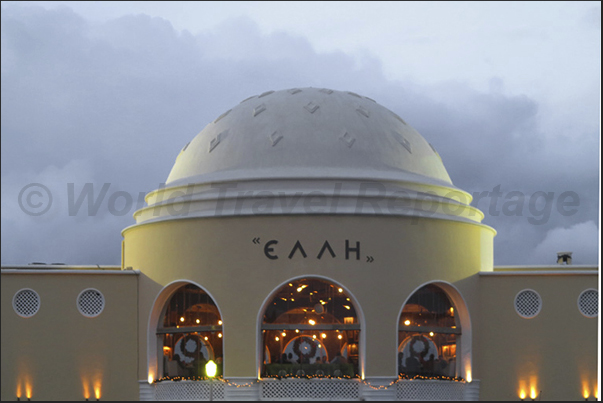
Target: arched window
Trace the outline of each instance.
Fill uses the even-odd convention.
[[[265,309],[261,328],[263,344],[262,349],[264,354],[261,372],[261,376],[346,376],[353,377],[359,375],[359,348],[360,326],[354,300],[338,285],[325,280],[313,278],[302,278],[287,283],[274,294]]]
[[[419,289],[411,296],[404,307],[399,321],[398,344],[398,373],[411,377],[418,375],[432,377],[457,377],[457,350],[461,353],[459,348],[461,331],[457,310],[446,293],[438,286],[430,284]]]
[[[222,372],[222,322],[220,314],[212,298],[202,289],[192,284],[188,284],[180,287],[169,299],[163,310],[161,319],[156,333],[162,341],[163,359],[163,377],[201,379],[205,377],[205,364],[210,360],[214,360],[218,365],[218,377]]]

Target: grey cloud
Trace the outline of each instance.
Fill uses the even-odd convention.
[[[175,30],[169,21],[144,15],[127,16],[102,23],[91,23],[66,8],[51,10],[30,7],[2,6],[2,263],[25,263],[35,260],[87,264],[119,264],[121,229],[134,223],[130,215],[119,217],[109,214],[105,204],[97,217],[69,216],[64,209],[52,220],[21,215],[15,206],[18,190],[30,181],[48,181],[54,184],[88,181],[100,189],[104,183],[112,183],[112,190],[125,190],[133,194],[154,190],[165,180],[180,149],[209,122],[248,96],[271,90],[308,86],[348,90],[368,96],[402,116],[437,148],[456,186],[471,192],[491,190],[499,183],[504,192],[519,190],[528,195],[540,190],[557,192],[572,190],[580,195],[581,204],[576,216],[568,217],[552,214],[548,223],[534,227],[523,217],[491,216],[486,205],[478,205],[486,214],[485,222],[500,231],[495,240],[495,264],[522,264],[533,258],[533,250],[556,228],[567,228],[580,222],[598,222],[598,135],[576,126],[566,140],[541,132],[538,101],[522,95],[504,95],[504,80],[498,79],[490,92],[479,92],[455,81],[431,87],[385,79],[379,61],[368,54],[360,59],[341,52],[317,53],[305,38],[282,32],[263,35],[254,21],[244,18],[227,21],[218,28],[193,35]]]

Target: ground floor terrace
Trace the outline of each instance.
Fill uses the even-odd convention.
[[[165,381],[150,383],[140,380],[140,400],[322,400],[391,400],[479,400],[479,379],[471,382],[461,381],[396,378],[398,379],[380,378],[366,379],[354,378],[350,379],[306,376],[308,377],[247,379],[220,379],[196,381]]]

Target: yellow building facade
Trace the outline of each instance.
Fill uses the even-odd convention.
[[[304,88],[265,93],[249,98],[209,123],[180,153],[164,187],[147,195],[147,206],[135,213],[136,223],[123,231],[122,264],[118,267],[19,266],[2,268],[2,399],[80,400],[87,397],[114,400],[339,400],[510,400],[533,397],[548,400],[580,400],[597,394],[598,274],[597,266],[493,267],[493,229],[481,223],[484,214],[470,205],[471,195],[454,186],[436,150],[399,116],[370,99],[351,92]],[[218,364],[218,380],[209,379],[204,366],[210,360]]]

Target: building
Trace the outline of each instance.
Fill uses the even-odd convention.
[[[368,98],[351,92],[305,88],[268,92],[248,98],[207,125],[179,154],[165,186],[146,195],[147,207],[135,212],[135,224],[123,230],[121,267],[26,266],[2,268],[2,399],[65,400],[95,399],[114,400],[241,399],[492,400],[537,399],[580,400],[597,394],[598,272],[597,266],[493,267],[493,229],[481,223],[484,214],[470,205],[470,194],[454,186],[436,150],[402,118]],[[205,363],[210,359],[218,364],[218,380],[206,380]]]

